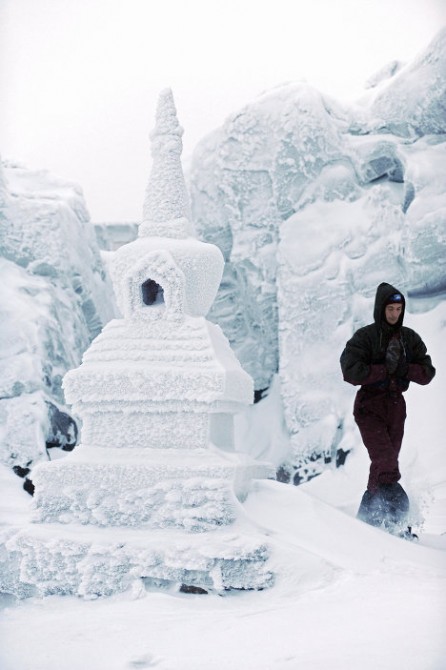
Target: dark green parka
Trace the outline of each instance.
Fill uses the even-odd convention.
[[[388,389],[392,382],[393,390],[406,391],[411,381],[423,385],[428,384],[434,377],[435,371],[425,345],[419,335],[413,330],[402,325],[405,311],[405,299],[399,290],[387,283],[381,283],[377,289],[374,310],[374,323],[359,329],[347,343],[340,360],[344,380],[354,385],[361,385],[370,390],[383,391]],[[396,335],[400,337],[403,355],[406,362],[404,376],[397,376],[392,381],[388,374],[385,363],[385,357],[388,344],[391,338]],[[389,325],[385,319],[385,310],[386,302],[394,294],[400,294],[402,298],[402,310],[398,322],[393,326]]]

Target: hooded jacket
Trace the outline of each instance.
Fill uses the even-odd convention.
[[[405,298],[399,290],[387,283],[381,283],[377,289],[374,308],[374,323],[359,329],[347,343],[340,360],[344,380],[354,385],[360,385],[371,391],[388,390],[392,382],[392,390],[406,391],[411,381],[424,385],[429,383],[435,375],[435,369],[427,352],[426,347],[418,334],[414,330],[403,326],[405,310]],[[388,374],[385,363],[386,352],[389,341],[394,336],[400,337],[403,355],[407,363],[405,376],[392,379]],[[402,310],[397,323],[392,326],[385,319],[385,309],[387,301],[394,294],[400,294],[402,298]]]

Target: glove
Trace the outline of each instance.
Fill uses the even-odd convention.
[[[400,360],[401,354],[401,344],[399,338],[392,338],[389,343],[387,349],[385,359],[385,363],[387,371],[389,375],[393,375],[396,371]]]
[[[399,378],[406,378],[409,370],[409,367],[404,350],[403,350],[400,356],[400,358],[397,367],[395,371],[395,376]]]

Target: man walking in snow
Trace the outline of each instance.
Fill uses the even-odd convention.
[[[407,390],[411,381],[425,386],[434,378],[435,371],[423,341],[415,331],[402,325],[405,311],[405,299],[402,293],[388,283],[381,283],[377,288],[374,310],[374,323],[359,329],[347,343],[340,360],[344,380],[354,385],[360,385],[354,404],[354,416],[371,461],[368,484],[357,516],[374,525],[380,525],[391,507],[396,518],[401,511],[401,519],[408,510],[408,499],[402,487],[397,483],[400,478],[398,459],[404,432],[406,406],[403,392]]]

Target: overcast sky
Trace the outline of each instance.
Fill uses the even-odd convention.
[[[159,90],[172,87],[180,122],[185,129],[183,158],[186,162],[198,140],[261,92],[286,81],[305,79],[322,91],[344,100],[360,96],[366,78],[394,58],[407,62],[423,49],[446,21],[446,0],[0,0],[0,152],[3,158],[22,162],[31,168],[43,168],[82,185],[93,221],[139,220],[150,167],[149,133],[152,129]]]

